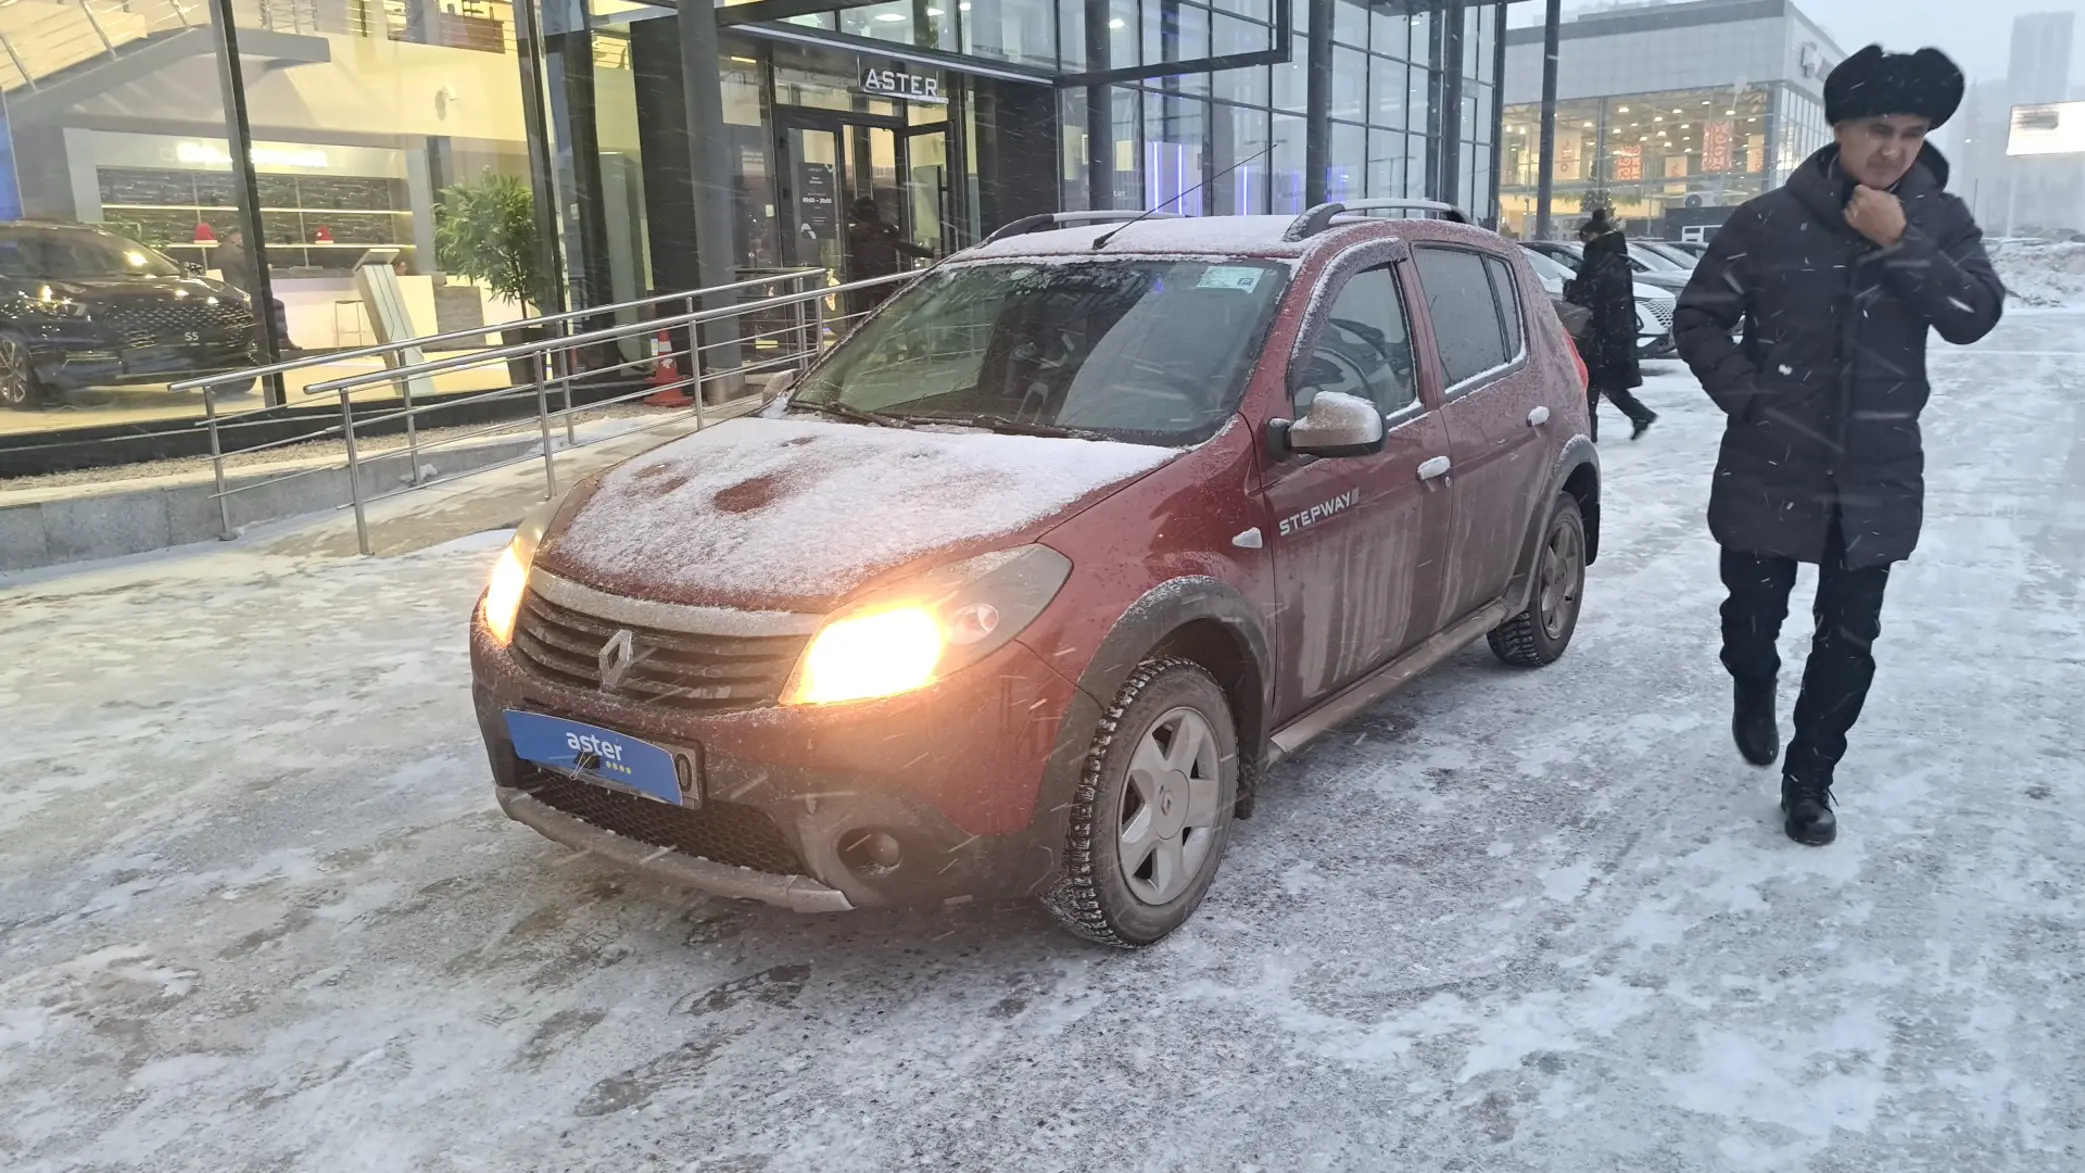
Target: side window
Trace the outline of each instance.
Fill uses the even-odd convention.
[[[1503,365],[1507,358],[1498,307],[1480,254],[1458,249],[1420,247],[1414,252],[1448,387],[1452,387],[1483,372]]]
[[[1417,400],[1413,358],[1403,301],[1393,268],[1384,266],[1356,273],[1338,293],[1306,363],[1304,381],[1295,394],[1298,415],[1308,412],[1309,401],[1322,391],[1339,391],[1372,401],[1387,417]]]
[[[1525,351],[1524,328],[1520,301],[1512,267],[1501,258],[1487,256],[1482,260],[1491,278],[1505,333],[1505,353],[1509,362]]]

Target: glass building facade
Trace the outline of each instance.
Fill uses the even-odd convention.
[[[1782,183],[1804,159],[1831,140],[1822,103],[1823,80],[1844,54],[1791,0],[1683,0],[1674,3],[1585,9],[1560,23],[1551,234],[1568,236],[1593,207],[1610,207],[1633,232],[1674,239],[1721,224],[1730,209]],[[1538,25],[1512,28],[1505,35],[1508,70],[1501,133],[1500,227],[1515,235],[1532,236],[1538,227],[1538,192],[1541,175],[1541,83],[1544,30]]]
[[[380,341],[354,274],[375,261],[395,271],[413,335],[486,327],[557,308],[601,306],[702,284],[695,262],[713,242],[696,240],[686,41],[679,5],[610,0],[84,0],[75,6],[0,6],[0,97],[13,172],[0,182],[0,213],[29,221],[105,226],[178,266],[213,274],[275,303],[270,338],[254,359],[350,349]],[[918,246],[945,255],[1021,214],[1103,206],[1216,213],[1300,211],[1311,197],[1425,196],[1455,201],[1482,222],[1497,216],[1502,4],[1414,0],[910,0],[849,7],[805,0],[720,3],[713,69],[721,88],[733,229],[729,267],[741,275],[820,264],[844,280],[844,209],[868,198]],[[439,210],[460,191],[478,197],[519,194],[532,204],[547,281],[541,296],[518,301],[444,271],[436,250]],[[130,385],[45,387],[34,410],[0,411],[0,476],[8,437],[40,430],[181,427],[200,405],[135,379]],[[1314,20],[1326,69],[1311,83]]]

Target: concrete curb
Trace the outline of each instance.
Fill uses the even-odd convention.
[[[77,494],[0,506],[0,573],[135,554],[222,538],[214,481],[206,478],[130,490],[105,484],[81,485]],[[228,488],[250,487],[227,498],[234,532],[259,523],[337,509],[352,499],[346,468],[319,466],[290,477],[281,469],[259,469],[226,478]],[[530,436],[422,454],[421,463],[445,478],[516,460],[538,449],[539,440]],[[409,481],[412,468],[409,454],[402,450],[373,455],[358,464],[365,499],[397,491]]]
[[[184,475],[128,488],[121,480],[25,492],[12,504],[0,493],[0,574],[128,556],[223,538],[213,478]],[[310,462],[300,466],[253,467],[227,476],[227,489],[253,486],[227,495],[234,534],[263,523],[344,510],[352,499],[346,468]],[[429,480],[444,483],[540,454],[540,438],[531,433],[469,446],[445,447],[420,453],[420,465]],[[381,494],[397,496],[410,480],[412,462],[405,449],[392,449],[358,461],[363,498],[374,505]],[[580,446],[565,448],[560,430],[554,451],[562,466],[566,456],[650,433],[654,443],[665,443],[679,434],[643,427],[588,435],[588,425],[582,425]],[[764,407],[764,397],[751,395],[705,409],[705,427],[745,415]]]

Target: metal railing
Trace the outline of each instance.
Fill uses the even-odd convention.
[[[172,391],[202,390],[212,461],[222,538],[236,538],[230,504],[235,495],[304,476],[344,470],[359,551],[372,554],[367,509],[377,502],[448,480],[542,459],[545,498],[557,494],[556,454],[679,423],[707,424],[707,411],[764,395],[768,378],[787,370],[801,371],[916,271],[835,287],[822,269],[809,269],[466,331],[460,331],[182,381]],[[338,400],[339,420],[282,438],[227,450],[227,433],[283,422],[286,406],[227,415],[217,402],[220,388],[348,360],[380,357],[396,364],[312,383],[301,392],[304,401]],[[428,453],[502,434],[533,433],[535,450],[447,477],[422,475]],[[227,458],[332,441],[341,443],[344,457],[232,485]],[[402,452],[410,468],[401,488],[373,493],[364,484],[368,440],[378,431],[403,434]],[[501,378],[507,386],[444,395],[430,402],[414,386],[489,368],[509,372],[525,367],[526,379]],[[482,336],[497,329],[506,338],[546,330],[549,336],[406,362],[406,352]],[[429,416],[461,409],[501,414],[502,418],[430,439],[422,434]],[[633,427],[583,438],[576,426],[581,416],[622,408],[641,409],[644,415]],[[717,299],[781,287],[785,291],[736,304],[716,306]],[[591,329],[573,327],[642,310],[646,316]],[[582,403],[574,391],[580,387],[594,393]],[[562,425],[562,449],[553,433]]]

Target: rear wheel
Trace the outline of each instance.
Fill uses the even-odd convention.
[[[1537,559],[1534,581],[1525,610],[1489,633],[1490,647],[1504,663],[1535,668],[1552,663],[1564,653],[1575,631],[1582,604],[1586,566],[1586,540],[1583,516],[1576,499],[1564,492],[1556,499]]]
[[[1235,726],[1224,691],[1203,668],[1187,660],[1165,658],[1145,661],[1132,672],[1098,726],[1072,806],[1063,877],[1043,900],[1072,932],[1098,943],[1131,949],[1155,943],[1187,921],[1206,894],[1226,846],[1238,793],[1239,767]]]
[[[27,410],[36,406],[40,398],[40,388],[35,374],[32,356],[26,342],[12,336],[0,335],[0,407],[18,410]]]

